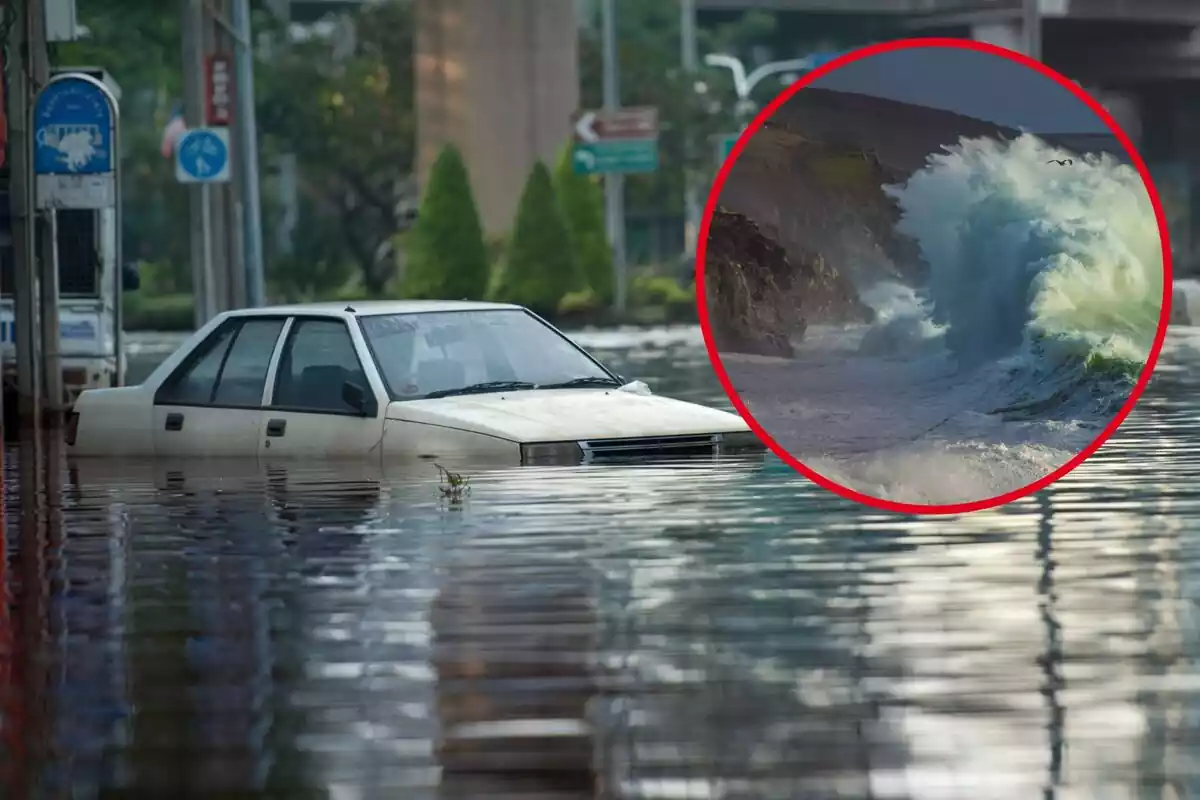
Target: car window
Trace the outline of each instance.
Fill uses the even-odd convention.
[[[211,400],[222,363],[239,326],[235,323],[228,323],[210,335],[195,351],[195,357],[186,362],[184,368],[170,376],[157,393],[155,399],[157,404],[208,404]]]
[[[355,409],[343,400],[343,386],[347,381],[356,383],[369,394],[370,388],[357,356],[355,347],[346,324],[340,320],[300,319],[293,325],[281,357],[272,404],[277,407],[319,412],[342,413],[354,413]]]
[[[428,394],[491,381],[517,381],[544,385],[581,378],[607,378],[608,373],[558,332],[521,309],[433,312],[363,316],[359,320],[377,365],[394,399],[405,400],[420,398]]]
[[[245,321],[237,333],[221,371],[214,402],[218,405],[251,406],[258,407],[261,403],[269,364],[284,323],[284,319],[263,319]]]

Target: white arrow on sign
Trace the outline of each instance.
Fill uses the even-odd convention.
[[[577,121],[575,127],[576,133],[581,140],[591,143],[600,140],[592,126],[595,120],[596,114],[591,111],[587,111]]]
[[[202,176],[208,175],[210,171],[207,160],[201,157],[197,159],[196,163],[197,173]]]
[[[588,151],[580,150],[575,151],[575,159],[584,169],[595,169],[596,161],[594,154]]]

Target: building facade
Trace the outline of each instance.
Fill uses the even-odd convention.
[[[579,104],[577,5],[555,0],[414,0],[417,10],[416,77],[418,180],[424,187],[431,165],[444,145],[452,143],[462,151],[486,233],[494,235],[510,229],[520,194],[531,168],[539,159],[551,164],[571,133],[571,117]]]

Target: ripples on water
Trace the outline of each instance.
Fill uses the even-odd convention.
[[[814,487],[779,462],[471,471],[473,492],[458,505],[441,500],[433,468],[293,468],[265,473],[249,465],[85,465],[71,473],[59,507],[22,508],[12,490],[18,457],[8,453],[6,514],[8,618],[0,621],[0,788],[3,797],[465,798],[469,797],[816,798],[1065,798],[1188,797],[1200,791],[1194,742],[1198,719],[1197,565],[1196,402],[1200,349],[1184,330],[1141,407],[1096,457],[1052,488],[1004,509],[956,518],[905,518],[866,510]],[[726,405],[695,333],[674,341],[609,334],[590,342],[617,370],[667,393]]]

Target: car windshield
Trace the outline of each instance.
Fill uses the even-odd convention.
[[[359,318],[363,331],[393,400],[411,400],[452,395],[567,385],[562,388],[618,384],[614,377],[551,327],[519,308],[364,316]]]

